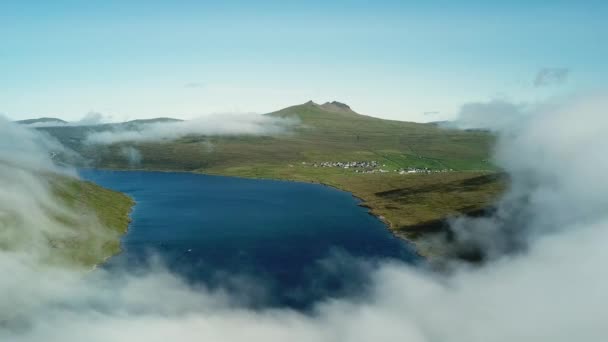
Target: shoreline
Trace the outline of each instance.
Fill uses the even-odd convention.
[[[110,255],[105,256],[102,261],[94,264],[89,271],[92,272],[96,270],[101,266],[107,263],[110,259],[123,253],[124,250],[123,245],[123,239],[130,230],[133,220],[131,216],[137,203],[133,197],[123,192],[115,191],[117,190],[112,190],[120,193],[130,198],[132,202],[132,204],[129,210],[128,217],[128,223],[123,233],[120,234],[119,239],[119,248],[117,252]],[[90,182],[94,183],[99,186],[101,185],[91,181]]]
[[[428,261],[430,256],[421,253],[418,245],[415,241],[397,233],[393,223],[382,215],[375,212],[374,207],[366,204],[365,200],[358,196],[352,192],[334,185],[317,181],[313,181],[295,180],[279,178],[250,177],[230,175],[225,175],[214,173],[208,173],[197,171],[171,170],[135,169],[105,168],[104,167],[98,168],[86,167],[88,168],[77,168],[80,170],[97,170],[117,172],[149,172],[172,173],[188,173],[208,176],[227,177],[251,180],[257,180],[281,182],[288,182],[318,185],[327,187],[347,193],[358,201],[357,206],[365,208],[367,213],[380,221],[384,225],[386,230],[395,238],[411,246],[412,253],[423,260]],[[128,233],[132,220],[131,215],[137,203],[133,197],[125,193],[120,192],[129,197],[133,202],[129,214],[129,223],[126,230],[120,237],[121,243],[121,247],[119,252],[108,257],[100,265],[101,265],[111,258],[122,253],[122,239]]]

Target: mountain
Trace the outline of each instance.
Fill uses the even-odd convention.
[[[327,111],[333,112],[344,113],[354,113],[356,114],[349,106],[343,103],[335,101],[331,101],[333,102],[327,102],[320,106],[323,109]]]
[[[14,121],[19,124],[30,125],[39,125],[48,124],[53,125],[68,124],[66,123],[68,122],[58,118],[44,117],[41,118],[31,119],[22,120]]]
[[[322,120],[344,118],[357,118],[361,119],[365,118],[372,119],[377,119],[369,116],[362,115],[354,111],[346,104],[335,101],[322,104],[319,104],[309,101],[303,104],[291,106],[265,115],[277,117],[296,117],[306,123],[313,123],[318,120]]]
[[[298,115],[302,114],[306,112],[328,112],[341,114],[360,115],[354,111],[346,104],[337,101],[327,102],[320,105],[312,101],[309,101],[300,105],[291,106],[269,114],[267,115],[282,116],[292,113],[296,113]]]
[[[139,129],[142,125],[159,124],[182,122],[183,120],[165,117],[158,117],[160,118],[144,119],[138,119],[124,122],[120,123],[109,124],[111,129]]]
[[[161,123],[182,122],[184,120],[166,117],[158,117],[160,118],[144,119],[138,119],[124,122],[123,124],[132,125],[150,124],[159,123]]]

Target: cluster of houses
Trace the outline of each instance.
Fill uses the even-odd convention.
[[[386,167],[386,164],[381,164],[376,161],[352,161],[348,162],[327,162],[313,163],[309,164],[305,162],[302,162],[303,165],[310,165],[313,167],[333,168],[354,169],[354,173],[362,173],[366,174],[371,173],[387,173],[392,171],[380,167]],[[426,168],[402,168],[394,170],[393,171],[399,174],[425,174],[441,172],[449,172],[454,170],[452,169],[447,169],[437,170]]]

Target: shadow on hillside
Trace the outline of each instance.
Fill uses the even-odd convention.
[[[489,174],[447,183],[438,183],[413,187],[394,189],[375,193],[376,196],[386,199],[390,199],[400,201],[410,196],[431,193],[469,192],[476,191],[483,187],[492,185],[505,179],[503,174]]]

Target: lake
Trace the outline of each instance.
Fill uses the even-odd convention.
[[[161,259],[169,269],[195,284],[202,284],[211,288],[221,288],[241,297],[243,301],[252,306],[287,306],[297,308],[306,308],[325,298],[356,295],[365,290],[370,270],[381,260],[399,260],[412,263],[419,261],[410,245],[392,235],[381,221],[367,212],[351,194],[327,186],[286,181],[258,180],[184,173],[125,171],[81,170],[81,177],[108,188],[123,192],[133,197],[136,201],[129,230],[122,240],[123,253],[110,259],[106,267],[126,267],[135,269],[156,258]]]

